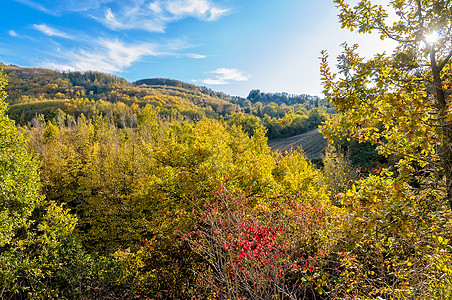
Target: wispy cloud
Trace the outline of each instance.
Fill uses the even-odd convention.
[[[228,9],[218,7],[207,0],[156,0],[153,2],[148,2],[136,0],[122,2],[118,9],[114,10],[110,7],[105,8],[103,12],[100,16],[93,17],[105,26],[113,30],[134,29],[142,30],[152,32],[163,32],[167,24],[185,18],[192,17],[208,21],[213,21],[217,20],[230,11]]]
[[[104,23],[109,27],[116,30],[117,29],[127,29],[126,25],[120,22],[112,12],[110,8],[107,8],[105,11],[104,19]]]
[[[9,30],[8,33],[11,37],[16,37],[19,35],[13,30]]]
[[[166,10],[170,13],[175,16],[184,16],[186,15],[191,16],[195,16],[201,18],[205,17],[208,12],[212,9],[210,4],[205,0],[174,0],[166,2]]]
[[[206,84],[211,85],[224,85],[229,84],[235,82],[247,81],[248,80],[250,76],[248,75],[244,75],[240,70],[233,68],[218,68],[218,69],[208,72],[208,73],[213,75],[213,77],[208,78],[196,81]]]
[[[158,45],[150,43],[145,43],[133,45],[128,45],[118,40],[99,40],[95,49],[91,51],[87,50],[69,51],[59,50],[59,58],[62,63],[48,62],[42,64],[42,67],[61,70],[71,70],[84,71],[91,70],[110,73],[120,72],[145,56],[152,56],[165,55],[165,52],[157,52]]]
[[[192,17],[207,21],[213,21],[217,20],[224,15],[229,12],[229,9],[216,5],[212,0],[43,0],[39,1],[33,0],[14,0],[45,13],[56,16],[70,12],[83,12],[85,15],[93,18],[105,26],[113,30],[130,30],[135,29],[153,32],[163,32],[168,24],[184,18]]]
[[[45,45],[53,48],[44,47],[48,58],[46,62],[40,64],[40,66],[54,69],[83,71],[92,70],[113,73],[122,72],[130,66],[146,57],[169,56],[188,57],[194,59],[204,59],[205,55],[191,52],[197,45],[189,44],[187,37],[175,38],[161,38],[158,42],[146,40],[146,34],[140,32],[141,43],[136,40],[132,41],[132,33],[126,35],[119,34],[125,30],[137,30],[151,32],[164,32],[169,23],[188,18],[194,18],[205,21],[212,21],[217,20],[229,12],[227,8],[218,5],[219,0],[13,0],[40,11],[56,16],[60,16],[65,13],[77,13],[84,17],[92,18],[101,23],[105,28],[88,33],[84,33],[77,29],[66,29],[46,23],[39,23],[33,24],[29,27],[55,39],[60,38],[69,39],[73,44],[57,40]],[[226,80],[238,81],[242,80],[239,76],[234,78],[221,73],[222,68],[212,72],[214,78],[210,79],[218,82]],[[8,32],[12,37],[18,34],[12,30]],[[91,36],[101,33],[102,39]],[[106,28],[120,33],[112,32]],[[60,48],[56,50],[55,45]]]
[[[160,2],[156,1],[155,2],[149,3],[148,6],[150,10],[154,13],[158,15],[162,14],[164,11]]]
[[[60,37],[68,39],[71,39],[70,35],[69,35],[66,33],[51,27],[45,24],[33,24],[33,28],[45,34],[45,35],[52,36]]]
[[[15,1],[23,4],[32,8],[40,11],[50,15],[57,15],[56,12],[46,8],[45,5],[43,5],[34,1],[30,0],[15,0]]]
[[[207,57],[204,55],[193,53],[189,53],[185,55],[191,58],[198,59],[202,59]]]
[[[130,7],[122,9],[119,13],[113,12],[111,8],[106,8],[103,13],[100,17],[93,16],[93,18],[105,26],[113,30],[123,30],[140,29],[145,31],[154,32],[163,32],[166,24],[162,19],[163,18],[149,16],[146,12],[149,9],[142,10],[135,7]]]
[[[69,12],[79,12],[93,10],[101,8],[102,5],[112,2],[115,2],[115,0],[38,0],[40,1],[32,0],[13,0],[50,15],[57,16]]]
[[[222,9],[214,7],[210,11],[210,17],[206,20],[210,21],[214,21],[218,19],[229,11],[228,9]]]

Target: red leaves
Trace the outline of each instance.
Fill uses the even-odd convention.
[[[266,257],[274,250],[277,245],[277,233],[279,229],[264,225],[252,224],[245,222],[238,226],[244,230],[239,235],[239,236],[233,239],[234,246],[227,249],[228,250],[235,250],[237,257],[242,260],[243,258],[261,260]]]
[[[260,289],[265,289],[273,285],[277,285],[284,289],[284,283],[299,276],[311,279],[318,266],[319,250],[316,240],[326,224],[327,215],[320,206],[304,203],[300,197],[283,197],[275,195],[259,199],[254,196],[247,196],[245,192],[229,193],[223,186],[216,195],[216,202],[203,206],[202,211],[193,216],[199,220],[199,231],[195,231],[187,239],[198,253],[204,257],[215,270],[219,270],[220,274],[215,275],[215,281],[220,281],[224,285],[252,285],[257,282]]]

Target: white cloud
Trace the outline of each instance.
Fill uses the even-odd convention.
[[[210,4],[205,0],[173,0],[167,2],[166,8],[168,12],[176,16],[184,16],[186,15],[200,17],[200,18],[206,16],[207,12],[211,9]]]
[[[121,9],[119,12],[115,13],[110,8],[106,8],[102,17],[92,17],[105,26],[113,30],[124,30],[139,29],[151,32],[163,32],[165,27],[165,23],[162,18],[158,17],[153,17],[149,15],[154,15],[154,13],[149,13],[151,9],[150,7],[143,8],[132,6]]]
[[[157,45],[149,43],[145,43],[134,45],[127,45],[120,41],[116,40],[99,40],[97,45],[94,51],[83,50],[66,52],[64,51],[59,51],[60,60],[65,61],[62,63],[49,62],[42,64],[43,67],[61,70],[69,70],[86,71],[90,70],[111,73],[122,71],[144,56],[155,56],[163,54],[156,51]]]
[[[93,18],[110,29],[119,31],[136,29],[151,32],[164,32],[167,24],[185,18],[195,18],[206,21],[216,20],[229,11],[216,5],[215,0],[38,0],[14,0],[44,12],[58,15],[67,12],[78,12],[86,16]],[[166,39],[158,43],[141,41],[131,44],[112,38],[97,39],[87,33],[82,33],[75,30],[68,31],[44,23],[40,24],[32,24],[32,28],[52,38],[56,37],[69,39],[75,42],[73,48],[62,48],[56,51],[53,49],[47,52],[48,57],[53,57],[40,66],[62,70],[76,70],[81,71],[92,70],[113,73],[124,71],[129,66],[147,56],[181,56],[196,59],[204,59],[206,55],[188,52],[196,45],[191,45],[186,38]],[[15,32],[10,30],[9,35],[14,36]],[[51,12],[46,8],[52,8]]]
[[[110,59],[114,61],[120,69],[130,66],[134,62],[141,58],[142,56],[147,55],[155,56],[159,53],[155,50],[156,46],[150,43],[146,43],[139,45],[128,46],[117,40],[111,41],[106,40],[102,42],[104,46],[107,50],[107,55]]]
[[[228,9],[220,8],[213,5],[210,1],[206,0],[169,0],[166,4],[166,10],[176,18],[185,17],[195,17],[209,21],[213,21],[218,19],[229,11]]]
[[[55,12],[52,11],[48,9],[43,5],[30,0],[14,0],[16,1],[32,8],[43,12],[50,15],[56,15]]]
[[[106,25],[110,28],[115,29],[126,29],[126,25],[123,24],[117,20],[115,16],[112,12],[110,8],[107,8],[105,11],[104,19],[105,25]]]
[[[155,13],[156,14],[161,14],[163,11],[163,9],[161,5],[158,1],[154,2],[148,4],[149,9]]]
[[[63,12],[69,11],[70,12],[77,12],[93,10],[101,8],[102,5],[109,3],[114,2],[114,0],[47,0],[45,1],[50,1],[53,6],[56,1],[58,4],[58,8]]]
[[[191,46],[178,39],[162,44],[146,42],[132,44],[128,44],[117,39],[99,39],[94,41],[84,43],[83,49],[71,50],[62,49],[52,50],[49,55],[54,56],[55,61],[49,61],[41,64],[40,67],[61,70],[89,71],[88,70],[112,73],[122,72],[133,64],[148,56],[154,57],[171,56],[183,56],[195,59],[204,59],[206,56],[194,53],[182,53]]]
[[[13,30],[9,30],[8,33],[11,37],[15,37],[19,35]]]
[[[45,24],[39,24],[41,25],[33,24],[33,28],[49,36],[53,36],[65,38],[70,39],[71,37],[67,34],[63,32],[53,28]]]
[[[152,32],[163,32],[167,24],[185,18],[192,17],[208,21],[213,21],[217,20],[228,12],[228,9],[217,7],[208,0],[156,0],[153,2],[148,2],[140,0],[128,0],[120,2],[116,11],[109,7],[105,8],[103,12],[100,16],[94,16],[94,18],[105,26],[113,30],[136,29]]]
[[[152,32],[163,32],[167,24],[185,18],[192,17],[207,21],[214,21],[226,14],[229,10],[223,7],[219,7],[213,2],[216,0],[39,0],[14,0],[30,7],[51,15],[58,16],[65,13],[72,12],[80,12],[88,16],[93,18],[105,26],[113,30],[126,30],[137,29]]]
[[[219,68],[215,70],[207,73],[214,74],[213,78],[207,78],[199,81],[205,84],[212,85],[222,85],[229,84],[235,82],[247,81],[248,80],[250,76],[249,75],[245,75],[240,71],[238,69],[232,68]]]
[[[43,12],[50,15],[58,16],[64,13],[71,12],[79,12],[98,9],[103,5],[110,2],[114,2],[116,0],[41,0],[37,1],[33,0],[13,0],[28,6],[32,8]]]
[[[194,53],[190,53],[185,55],[191,58],[198,59],[202,59],[207,57],[204,55]]]
[[[210,9],[210,17],[206,20],[210,21],[214,21],[218,19],[222,16],[228,12],[228,10],[227,9],[223,9],[217,8],[213,7],[215,8]]]

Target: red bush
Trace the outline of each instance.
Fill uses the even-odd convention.
[[[275,196],[262,198],[250,196],[243,192],[231,193],[224,188],[220,188],[220,192],[216,194],[214,203],[203,207],[197,212],[193,212],[198,220],[198,229],[183,236],[188,241],[194,251],[201,255],[209,266],[210,273],[199,274],[200,284],[211,287],[212,291],[220,298],[266,298],[288,298],[298,299],[313,293],[318,293],[321,289],[314,290],[324,268],[323,258],[327,248],[326,238],[327,212],[319,206],[303,203],[303,197],[279,197]]]

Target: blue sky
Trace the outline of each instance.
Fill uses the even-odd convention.
[[[60,70],[94,70],[117,75],[130,81],[155,77],[172,78],[212,88],[232,95],[247,96],[251,89],[259,89],[266,92],[287,92],[293,94],[303,93],[322,96],[319,70],[319,58],[321,49],[327,49],[333,59],[340,51],[340,44],[346,41],[350,43],[360,42],[362,55],[366,56],[389,49],[390,44],[381,42],[378,37],[362,36],[340,29],[337,16],[338,12],[331,0],[103,0],[2,0],[0,31],[0,62],[27,67],[41,67]]]

